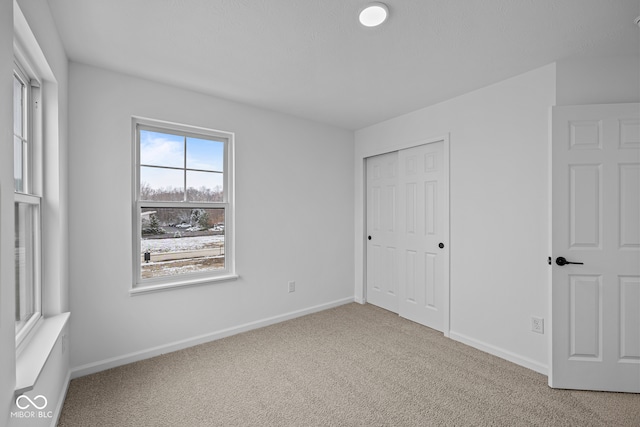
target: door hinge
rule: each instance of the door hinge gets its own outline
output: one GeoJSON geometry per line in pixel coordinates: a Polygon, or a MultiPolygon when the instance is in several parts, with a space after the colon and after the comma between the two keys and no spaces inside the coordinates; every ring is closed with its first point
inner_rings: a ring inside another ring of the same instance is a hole
{"type": "Polygon", "coordinates": [[[550,255],[548,258],[548,265],[552,265],[552,258],[550,255]]]}

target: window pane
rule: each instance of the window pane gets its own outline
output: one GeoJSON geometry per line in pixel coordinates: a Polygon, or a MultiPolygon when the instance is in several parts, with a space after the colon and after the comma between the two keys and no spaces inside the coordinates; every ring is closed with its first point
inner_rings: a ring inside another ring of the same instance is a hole
{"type": "Polygon", "coordinates": [[[24,137],[23,132],[23,97],[24,95],[22,82],[14,75],[13,94],[13,102],[14,108],[13,107],[14,126],[14,134],[18,136],[24,137]]]}
{"type": "Polygon", "coordinates": [[[184,174],[183,170],[179,170],[151,167],[140,167],[140,200],[169,201],[184,201],[184,174]]]}
{"type": "Polygon", "coordinates": [[[184,137],[170,134],[149,131],[140,129],[140,164],[149,165],[184,168],[184,137]]]}
{"type": "Polygon", "coordinates": [[[36,298],[35,261],[35,223],[37,206],[30,205],[22,203],[16,203],[15,208],[15,274],[16,296],[16,334],[34,314],[37,310],[36,298]]]}
{"type": "Polygon", "coordinates": [[[187,138],[187,169],[193,169],[224,172],[224,142],[193,138],[187,138]]]}
{"type": "Polygon", "coordinates": [[[225,269],[225,244],[224,227],[225,221],[224,208],[208,209],[148,208],[143,206],[140,213],[141,229],[141,277],[144,279],[225,269]]]}
{"type": "Polygon", "coordinates": [[[187,201],[210,202],[223,202],[223,174],[215,172],[205,172],[187,171],[187,201]]]}
{"type": "Polygon", "coordinates": [[[25,158],[24,147],[23,141],[19,138],[15,136],[14,137],[14,190],[18,192],[25,192],[24,172],[23,167],[24,162],[25,158]]]}

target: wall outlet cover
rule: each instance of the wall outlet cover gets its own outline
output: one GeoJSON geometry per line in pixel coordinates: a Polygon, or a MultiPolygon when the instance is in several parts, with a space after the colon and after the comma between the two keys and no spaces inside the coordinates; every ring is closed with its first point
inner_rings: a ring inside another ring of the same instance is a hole
{"type": "Polygon", "coordinates": [[[537,333],[544,334],[544,320],[545,319],[533,316],[531,318],[531,329],[532,331],[537,333]]]}

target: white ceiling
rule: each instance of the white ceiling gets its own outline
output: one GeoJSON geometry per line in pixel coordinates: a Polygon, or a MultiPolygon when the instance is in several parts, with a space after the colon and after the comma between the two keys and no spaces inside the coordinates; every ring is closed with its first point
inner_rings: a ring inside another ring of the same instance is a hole
{"type": "Polygon", "coordinates": [[[633,19],[640,14],[640,0],[386,0],[391,16],[383,26],[371,29],[360,26],[356,15],[368,0],[48,0],[64,45],[71,60],[179,86],[205,93],[350,129],[358,129],[447,99],[564,58],[588,55],[640,55],[640,32],[633,19]]]}

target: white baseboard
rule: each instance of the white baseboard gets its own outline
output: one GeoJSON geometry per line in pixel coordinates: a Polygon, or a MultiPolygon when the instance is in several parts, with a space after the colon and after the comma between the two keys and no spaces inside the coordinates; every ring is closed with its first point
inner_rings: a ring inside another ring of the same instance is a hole
{"type": "Polygon", "coordinates": [[[492,345],[483,342],[459,333],[450,330],[449,337],[452,339],[498,357],[532,370],[546,376],[548,375],[548,367],[545,365],[530,359],[492,345]]]}
{"type": "Polygon", "coordinates": [[[71,377],[71,371],[68,371],[65,380],[64,379],[63,384],[59,397],[58,402],[54,411],[52,419],[51,427],[56,427],[59,421],[62,410],[68,389],[71,377]]]}
{"type": "Polygon", "coordinates": [[[71,369],[71,379],[73,379],[105,370],[168,353],[245,332],[317,312],[325,310],[342,305],[354,302],[353,296],[346,298],[275,316],[206,334],[151,348],[75,367],[71,369]]]}

